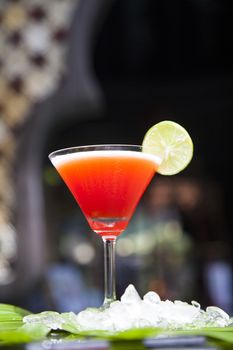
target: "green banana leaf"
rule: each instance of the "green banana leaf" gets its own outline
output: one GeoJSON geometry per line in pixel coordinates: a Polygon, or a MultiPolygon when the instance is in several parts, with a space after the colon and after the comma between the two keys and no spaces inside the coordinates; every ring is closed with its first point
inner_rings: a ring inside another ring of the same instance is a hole
{"type": "Polygon", "coordinates": [[[67,313],[59,314],[55,312],[44,312],[40,314],[32,314],[28,311],[12,305],[4,304],[0,304],[0,346],[5,344],[24,343],[35,341],[39,341],[54,336],[58,338],[63,338],[65,333],[73,339],[88,338],[92,337],[100,339],[105,339],[111,341],[139,341],[149,337],[155,337],[159,335],[176,336],[182,335],[191,336],[200,335],[206,337],[207,339],[216,341],[233,346],[233,327],[216,328],[212,327],[208,328],[185,330],[167,330],[159,328],[137,328],[119,332],[101,331],[81,331],[78,327],[76,321],[75,314],[71,313],[67,313]],[[44,320],[48,315],[54,320],[60,322],[59,330],[54,330],[50,325],[45,323],[44,320]],[[23,317],[29,315],[32,317],[33,322],[25,323],[23,321],[23,317]]]}
{"type": "Polygon", "coordinates": [[[26,310],[12,305],[6,304],[0,304],[0,345],[5,344],[12,343],[10,344],[17,343],[22,343],[39,340],[43,339],[50,331],[51,329],[42,324],[28,325],[23,323],[23,317],[28,315],[31,313],[26,310]]]}
{"type": "Polygon", "coordinates": [[[0,332],[4,331],[13,330],[17,329],[18,328],[23,325],[22,318],[27,315],[30,313],[28,311],[18,307],[12,305],[6,304],[0,304],[0,332]]]}
{"type": "Polygon", "coordinates": [[[13,330],[12,329],[0,331],[0,345],[5,344],[24,343],[37,341],[45,339],[45,337],[49,334],[50,330],[49,328],[43,325],[37,325],[39,324],[35,325],[29,325],[31,326],[25,325],[21,326],[13,330]]]}

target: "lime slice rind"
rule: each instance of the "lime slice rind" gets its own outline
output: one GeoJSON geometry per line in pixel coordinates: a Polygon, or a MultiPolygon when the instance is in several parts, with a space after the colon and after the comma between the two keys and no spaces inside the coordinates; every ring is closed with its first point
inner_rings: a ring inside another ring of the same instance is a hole
{"type": "Polygon", "coordinates": [[[161,163],[158,168],[158,173],[165,175],[174,175],[185,169],[190,162],[192,158],[193,154],[193,145],[192,140],[190,136],[186,130],[180,125],[172,121],[165,120],[151,127],[145,136],[142,144],[143,148],[143,152],[150,153],[158,156],[162,159],[161,163]]]}

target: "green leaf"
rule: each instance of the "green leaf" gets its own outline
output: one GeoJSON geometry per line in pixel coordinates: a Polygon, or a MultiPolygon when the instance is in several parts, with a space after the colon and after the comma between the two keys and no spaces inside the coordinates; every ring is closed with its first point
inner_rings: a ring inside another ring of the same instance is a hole
{"type": "Polygon", "coordinates": [[[62,313],[61,316],[63,321],[61,327],[62,330],[69,332],[73,334],[80,334],[80,330],[77,324],[77,320],[76,316],[73,312],[70,312],[66,313],[62,313]]]}
{"type": "Polygon", "coordinates": [[[26,310],[16,306],[8,304],[1,304],[0,302],[0,323],[4,316],[11,315],[13,316],[14,315],[22,318],[23,317],[29,314],[30,314],[30,312],[26,310]]]}
{"type": "Polygon", "coordinates": [[[108,339],[115,340],[141,340],[148,337],[156,336],[164,332],[163,331],[161,328],[136,328],[134,329],[130,329],[125,331],[115,332],[105,332],[106,337],[108,337],[108,339]]]}
{"type": "Polygon", "coordinates": [[[232,343],[233,343],[233,327],[215,328],[214,326],[213,328],[209,327],[211,328],[207,328],[188,330],[180,330],[169,332],[169,334],[176,335],[201,335],[211,339],[221,340],[225,342],[232,343]]]}
{"type": "Polygon", "coordinates": [[[22,326],[23,324],[23,317],[29,314],[29,312],[28,311],[18,307],[12,305],[6,304],[0,304],[0,332],[4,331],[5,332],[14,330],[22,326]]]}
{"type": "Polygon", "coordinates": [[[209,338],[221,340],[229,343],[233,343],[233,333],[232,329],[231,331],[220,330],[222,331],[216,330],[212,330],[208,329],[206,330],[201,330],[202,334],[203,335],[209,338]]]}
{"type": "Polygon", "coordinates": [[[67,332],[67,336],[76,339],[91,337],[106,339],[112,341],[135,341],[144,339],[150,337],[155,337],[159,335],[169,336],[190,335],[198,335],[205,336],[207,339],[222,342],[226,344],[233,344],[233,327],[222,327],[224,328],[211,327],[199,329],[179,330],[167,330],[159,328],[137,328],[119,332],[107,331],[82,331],[78,325],[76,316],[73,312],[59,314],[59,313],[52,311],[47,311],[37,314],[30,314],[28,311],[12,305],[4,304],[0,304],[0,344],[23,343],[45,339],[51,331],[53,335],[61,339],[65,337],[63,331],[67,332]],[[23,317],[27,316],[28,323],[23,323],[23,317]]]}
{"type": "MultiPolygon", "coordinates": [[[[117,332],[100,330],[99,331],[95,330],[85,331],[80,330],[78,331],[76,326],[76,328],[72,334],[81,337],[91,337],[104,339],[116,341],[131,340],[129,341],[141,340],[148,337],[152,336],[156,336],[164,332],[164,330],[155,328],[132,329],[124,331],[117,332]]],[[[71,326],[65,323],[63,329],[66,330],[71,326]]]]}
{"type": "Polygon", "coordinates": [[[23,324],[23,322],[21,321],[4,321],[6,322],[1,322],[0,325],[0,332],[10,330],[14,330],[22,326],[23,324]]]}
{"type": "Polygon", "coordinates": [[[50,331],[51,330],[47,327],[43,325],[34,324],[30,325],[27,324],[13,330],[1,331],[0,332],[0,344],[5,344],[22,343],[41,340],[45,338],[50,331]]]}

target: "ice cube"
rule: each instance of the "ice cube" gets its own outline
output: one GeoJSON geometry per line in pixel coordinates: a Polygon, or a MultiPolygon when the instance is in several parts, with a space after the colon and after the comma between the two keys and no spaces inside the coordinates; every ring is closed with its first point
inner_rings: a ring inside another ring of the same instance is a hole
{"type": "Polygon", "coordinates": [[[93,321],[93,319],[96,319],[97,315],[100,311],[97,309],[88,308],[78,313],[77,317],[77,321],[79,325],[80,323],[85,329],[85,325],[88,324],[91,328],[91,325],[93,321]]]}
{"type": "Polygon", "coordinates": [[[178,318],[184,322],[184,323],[187,322],[191,323],[199,314],[200,313],[200,309],[193,305],[191,305],[185,302],[179,301],[175,301],[174,303],[175,307],[175,311],[174,309],[177,318],[178,318]]]}
{"type": "Polygon", "coordinates": [[[199,303],[195,301],[192,301],[191,304],[196,307],[196,308],[201,309],[201,307],[199,303]]]}
{"type": "Polygon", "coordinates": [[[118,331],[131,328],[132,326],[133,313],[132,310],[132,304],[125,304],[119,301],[118,301],[111,303],[110,308],[106,310],[113,327],[113,330],[118,331]]]}
{"type": "Polygon", "coordinates": [[[159,303],[161,300],[159,296],[156,292],[152,291],[150,291],[144,295],[143,299],[145,302],[154,303],[159,303]]]}
{"type": "Polygon", "coordinates": [[[228,325],[230,321],[230,318],[228,314],[220,308],[215,306],[209,306],[208,308],[207,306],[206,312],[207,322],[211,324],[213,324],[213,326],[220,327],[224,327],[228,325]]]}
{"type": "Polygon", "coordinates": [[[112,302],[108,308],[89,308],[80,312],[78,315],[71,313],[59,314],[56,312],[44,312],[34,315],[25,316],[23,320],[27,323],[42,323],[54,330],[61,329],[63,323],[68,323],[80,330],[99,331],[97,330],[116,331],[126,330],[137,327],[159,327],[167,329],[179,329],[198,328],[210,326],[215,327],[223,327],[229,325],[232,321],[227,314],[221,309],[217,307],[208,307],[205,312],[198,303],[192,300],[191,304],[177,300],[173,302],[169,300],[162,301],[157,293],[151,291],[145,294],[142,300],[132,283],[126,289],[120,301],[112,302]]]}
{"type": "Polygon", "coordinates": [[[139,323],[141,324],[143,323],[144,325],[144,327],[156,327],[159,325],[160,321],[160,315],[159,302],[157,303],[151,302],[144,298],[141,307],[141,319],[139,323]]]}
{"type": "Polygon", "coordinates": [[[105,310],[94,308],[88,308],[78,313],[77,318],[77,322],[81,330],[104,330],[102,329],[110,330],[111,326],[109,320],[108,320],[106,315],[105,310]]]}
{"type": "Polygon", "coordinates": [[[36,314],[31,314],[24,317],[23,320],[24,323],[41,323],[50,328],[54,330],[61,329],[62,329],[62,326],[63,320],[60,314],[56,312],[52,311],[46,311],[36,314]]]}
{"type": "Polygon", "coordinates": [[[137,291],[133,285],[131,283],[126,289],[124,293],[121,297],[121,302],[124,303],[129,304],[136,303],[140,303],[141,301],[141,299],[137,291]]]}

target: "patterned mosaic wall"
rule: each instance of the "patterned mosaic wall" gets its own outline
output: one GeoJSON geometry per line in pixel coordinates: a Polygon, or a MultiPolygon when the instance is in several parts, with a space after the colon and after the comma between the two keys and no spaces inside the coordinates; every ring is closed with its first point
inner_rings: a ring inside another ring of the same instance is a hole
{"type": "Polygon", "coordinates": [[[17,201],[15,197],[12,171],[14,164],[14,156],[17,145],[17,136],[21,127],[29,116],[33,118],[33,107],[36,103],[40,103],[57,89],[65,72],[65,55],[67,51],[67,39],[74,12],[78,4],[78,0],[0,0],[0,285],[10,283],[14,277],[12,265],[17,256],[17,231],[13,224],[13,214],[17,201]]]}

